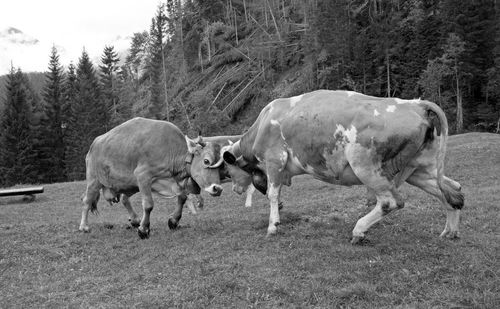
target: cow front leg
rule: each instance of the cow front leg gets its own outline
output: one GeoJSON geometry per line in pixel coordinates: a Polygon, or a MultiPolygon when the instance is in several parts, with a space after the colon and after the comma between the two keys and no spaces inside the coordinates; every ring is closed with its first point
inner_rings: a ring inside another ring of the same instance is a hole
{"type": "Polygon", "coordinates": [[[280,223],[279,207],[280,203],[280,195],[282,184],[275,184],[271,182],[268,189],[268,198],[270,202],[270,211],[269,224],[267,232],[267,236],[275,235],[277,232],[277,227],[280,223]]]}
{"type": "Polygon", "coordinates": [[[247,189],[246,194],[245,207],[251,207],[252,205],[252,201],[253,193],[254,193],[256,189],[255,188],[251,183],[247,189]]]}
{"type": "Polygon", "coordinates": [[[131,226],[135,228],[139,227],[140,223],[140,222],[139,218],[137,214],[133,209],[128,196],[124,194],[122,194],[122,203],[123,205],[126,209],[129,215],[129,219],[128,220],[131,226]]]}
{"type": "Polygon", "coordinates": [[[279,213],[280,205],[280,198],[281,190],[284,178],[283,173],[285,167],[288,159],[288,155],[287,151],[279,149],[281,150],[270,150],[266,155],[268,183],[268,189],[267,193],[270,204],[270,215],[267,236],[271,236],[277,233],[277,227],[280,223],[280,217],[279,213]],[[280,154],[277,157],[276,154],[280,154]]]}
{"type": "Polygon", "coordinates": [[[177,207],[168,220],[168,225],[169,229],[176,229],[180,220],[182,216],[182,212],[184,204],[186,203],[187,197],[185,194],[180,194],[182,195],[178,195],[178,200],[177,207]]]}
{"type": "Polygon", "coordinates": [[[185,203],[185,205],[193,215],[197,215],[197,209],[199,210],[203,209],[204,205],[204,200],[202,196],[198,194],[189,194],[185,203]]]}

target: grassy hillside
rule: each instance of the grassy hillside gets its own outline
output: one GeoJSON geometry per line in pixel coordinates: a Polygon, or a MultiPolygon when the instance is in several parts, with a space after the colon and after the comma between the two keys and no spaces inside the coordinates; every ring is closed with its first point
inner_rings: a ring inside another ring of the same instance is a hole
{"type": "MultiPolygon", "coordinates": [[[[450,137],[445,173],[462,184],[467,199],[461,222],[462,238],[456,241],[444,240],[438,237],[445,224],[445,213],[435,199],[407,185],[401,189],[407,200],[405,209],[393,213],[369,232],[369,243],[363,246],[350,246],[349,239],[356,220],[369,211],[364,204],[364,188],[335,187],[306,177],[295,178],[291,188],[285,188],[281,230],[276,237],[265,238],[268,221],[268,204],[264,196],[257,194],[252,208],[244,208],[244,197],[232,194],[228,183],[221,198],[206,197],[205,210],[195,217],[185,211],[180,230],[170,231],[167,226],[168,215],[173,209],[173,200],[158,200],[153,212],[151,237],[147,240],[140,240],[135,230],[127,228],[127,212],[119,205],[111,207],[99,202],[100,216],[90,216],[91,234],[78,233],[80,214],[80,197],[84,189],[84,182],[46,185],[46,192],[31,203],[23,203],[20,197],[0,198],[0,305],[5,308],[24,307],[120,307],[250,308],[332,308],[336,307],[353,308],[498,308],[500,301],[500,236],[498,204],[500,199],[500,135],[472,133],[450,137]]],[[[137,196],[133,200],[138,211],[140,203],[137,196]]]]}

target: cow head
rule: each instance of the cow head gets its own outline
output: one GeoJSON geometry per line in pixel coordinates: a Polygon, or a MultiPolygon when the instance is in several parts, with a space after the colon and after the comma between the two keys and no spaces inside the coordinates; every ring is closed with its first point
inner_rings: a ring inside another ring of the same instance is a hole
{"type": "Polygon", "coordinates": [[[256,168],[254,168],[244,160],[241,156],[238,159],[231,151],[229,147],[222,150],[222,157],[225,163],[227,173],[228,173],[232,181],[232,190],[237,193],[241,194],[246,191],[250,184],[253,184],[255,188],[259,190],[261,193],[266,194],[267,190],[267,179],[266,175],[256,168]]]}
{"type": "Polygon", "coordinates": [[[186,136],[186,140],[188,151],[192,156],[189,169],[190,175],[198,185],[210,194],[214,196],[219,196],[222,191],[222,187],[220,184],[220,178],[219,169],[222,163],[222,159],[219,158],[220,146],[216,144],[208,142],[204,143],[200,136],[197,140],[193,140],[186,136]]]}

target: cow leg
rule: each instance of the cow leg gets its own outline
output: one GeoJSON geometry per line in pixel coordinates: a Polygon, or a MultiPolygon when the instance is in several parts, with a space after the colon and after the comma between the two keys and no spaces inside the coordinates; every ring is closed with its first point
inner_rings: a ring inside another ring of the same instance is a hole
{"type": "Polygon", "coordinates": [[[375,205],[376,205],[377,201],[375,191],[368,187],[367,186],[366,199],[367,197],[366,203],[367,207],[371,207],[375,205]]]}
{"type": "Polygon", "coordinates": [[[185,203],[185,204],[189,210],[193,215],[196,215],[197,213],[197,209],[203,209],[204,203],[203,197],[201,195],[197,194],[189,194],[185,203]]]}
{"type": "Polygon", "coordinates": [[[251,207],[252,205],[252,199],[253,193],[254,193],[256,189],[255,188],[251,183],[247,189],[246,194],[245,208],[246,207],[251,207]]]}
{"type": "Polygon", "coordinates": [[[396,188],[396,184],[381,174],[382,170],[380,163],[376,164],[371,163],[367,165],[367,162],[373,162],[372,155],[369,150],[362,147],[352,147],[347,149],[346,156],[353,171],[360,181],[368,187],[368,194],[374,193],[376,200],[376,205],[369,213],[357,221],[352,233],[353,237],[351,243],[356,244],[363,240],[368,229],[393,210],[404,207],[404,201],[396,188]]]}
{"type": "Polygon", "coordinates": [[[183,194],[179,194],[181,195],[178,195],[178,200],[177,207],[168,220],[168,225],[169,229],[176,229],[180,220],[182,216],[182,212],[184,204],[185,204],[187,199],[187,195],[183,194]]]}
{"type": "Polygon", "coordinates": [[[94,213],[98,212],[97,211],[97,203],[99,199],[100,194],[101,184],[95,179],[94,179],[87,182],[87,187],[82,199],[83,204],[82,207],[82,213],[81,222],[79,228],[80,231],[86,232],[90,232],[90,229],[88,225],[88,214],[89,210],[94,213]]]}
{"type": "Polygon", "coordinates": [[[136,228],[139,227],[140,223],[140,221],[137,214],[133,209],[130,202],[129,196],[122,194],[122,203],[123,205],[126,209],[129,215],[129,219],[128,219],[131,225],[131,226],[136,228]]]}
{"type": "Polygon", "coordinates": [[[138,228],[138,234],[141,239],[148,238],[150,233],[150,214],[153,209],[154,205],[152,196],[151,183],[152,185],[151,177],[147,174],[143,173],[138,169],[134,171],[135,177],[136,175],[138,185],[142,198],[143,215],[138,228]]]}
{"type": "Polygon", "coordinates": [[[288,159],[288,155],[287,151],[281,150],[271,150],[268,152],[267,165],[268,187],[267,195],[270,202],[270,213],[269,224],[267,234],[268,236],[273,235],[277,233],[277,227],[280,223],[279,209],[281,204],[280,199],[281,190],[284,179],[282,173],[286,165],[288,159]],[[276,158],[274,154],[278,153],[280,157],[276,158]]]}
{"type": "Polygon", "coordinates": [[[357,244],[361,242],[365,237],[365,233],[369,230],[369,228],[379,221],[393,210],[399,209],[404,207],[404,202],[400,194],[395,188],[391,188],[391,189],[383,191],[376,191],[376,204],[374,208],[366,215],[357,221],[356,225],[352,233],[353,237],[351,241],[352,244],[357,244]]]}
{"type": "Polygon", "coordinates": [[[268,198],[270,202],[270,211],[269,224],[267,233],[268,237],[277,233],[277,227],[280,223],[279,206],[280,202],[281,184],[275,184],[270,181],[268,191],[268,198]]]}
{"type": "Polygon", "coordinates": [[[443,231],[440,236],[450,238],[459,238],[459,224],[460,210],[463,206],[463,195],[460,191],[461,187],[459,183],[447,177],[444,177],[441,190],[438,185],[437,180],[437,173],[435,169],[431,169],[432,172],[429,172],[429,169],[419,169],[412,174],[406,181],[409,183],[438,198],[445,207],[447,211],[447,218],[444,230],[443,231]]]}

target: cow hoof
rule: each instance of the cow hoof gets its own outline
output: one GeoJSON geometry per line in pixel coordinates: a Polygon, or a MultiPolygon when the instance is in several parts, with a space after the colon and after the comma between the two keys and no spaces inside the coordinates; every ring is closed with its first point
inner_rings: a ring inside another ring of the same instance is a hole
{"type": "Polygon", "coordinates": [[[274,224],[269,225],[267,232],[267,237],[269,237],[277,234],[277,229],[278,231],[277,227],[280,223],[279,222],[274,224]]]}
{"type": "Polygon", "coordinates": [[[168,221],[168,225],[169,229],[174,230],[175,228],[176,230],[178,226],[178,222],[174,222],[174,221],[171,217],[168,221]]]}
{"type": "Polygon", "coordinates": [[[137,228],[140,226],[140,221],[136,220],[129,219],[129,222],[132,227],[137,228]]]}
{"type": "Polygon", "coordinates": [[[90,228],[87,226],[80,226],[79,229],[81,232],[88,233],[90,232],[90,228]]]}
{"type": "Polygon", "coordinates": [[[147,228],[144,232],[139,226],[138,230],[138,234],[141,239],[145,239],[149,238],[150,230],[148,229],[147,228]]]}
{"type": "Polygon", "coordinates": [[[459,232],[457,231],[448,231],[446,230],[442,232],[440,236],[441,238],[454,239],[459,239],[460,237],[459,232]]]}
{"type": "Polygon", "coordinates": [[[351,240],[351,244],[354,245],[361,245],[365,242],[366,242],[365,236],[353,236],[351,240]]]}

